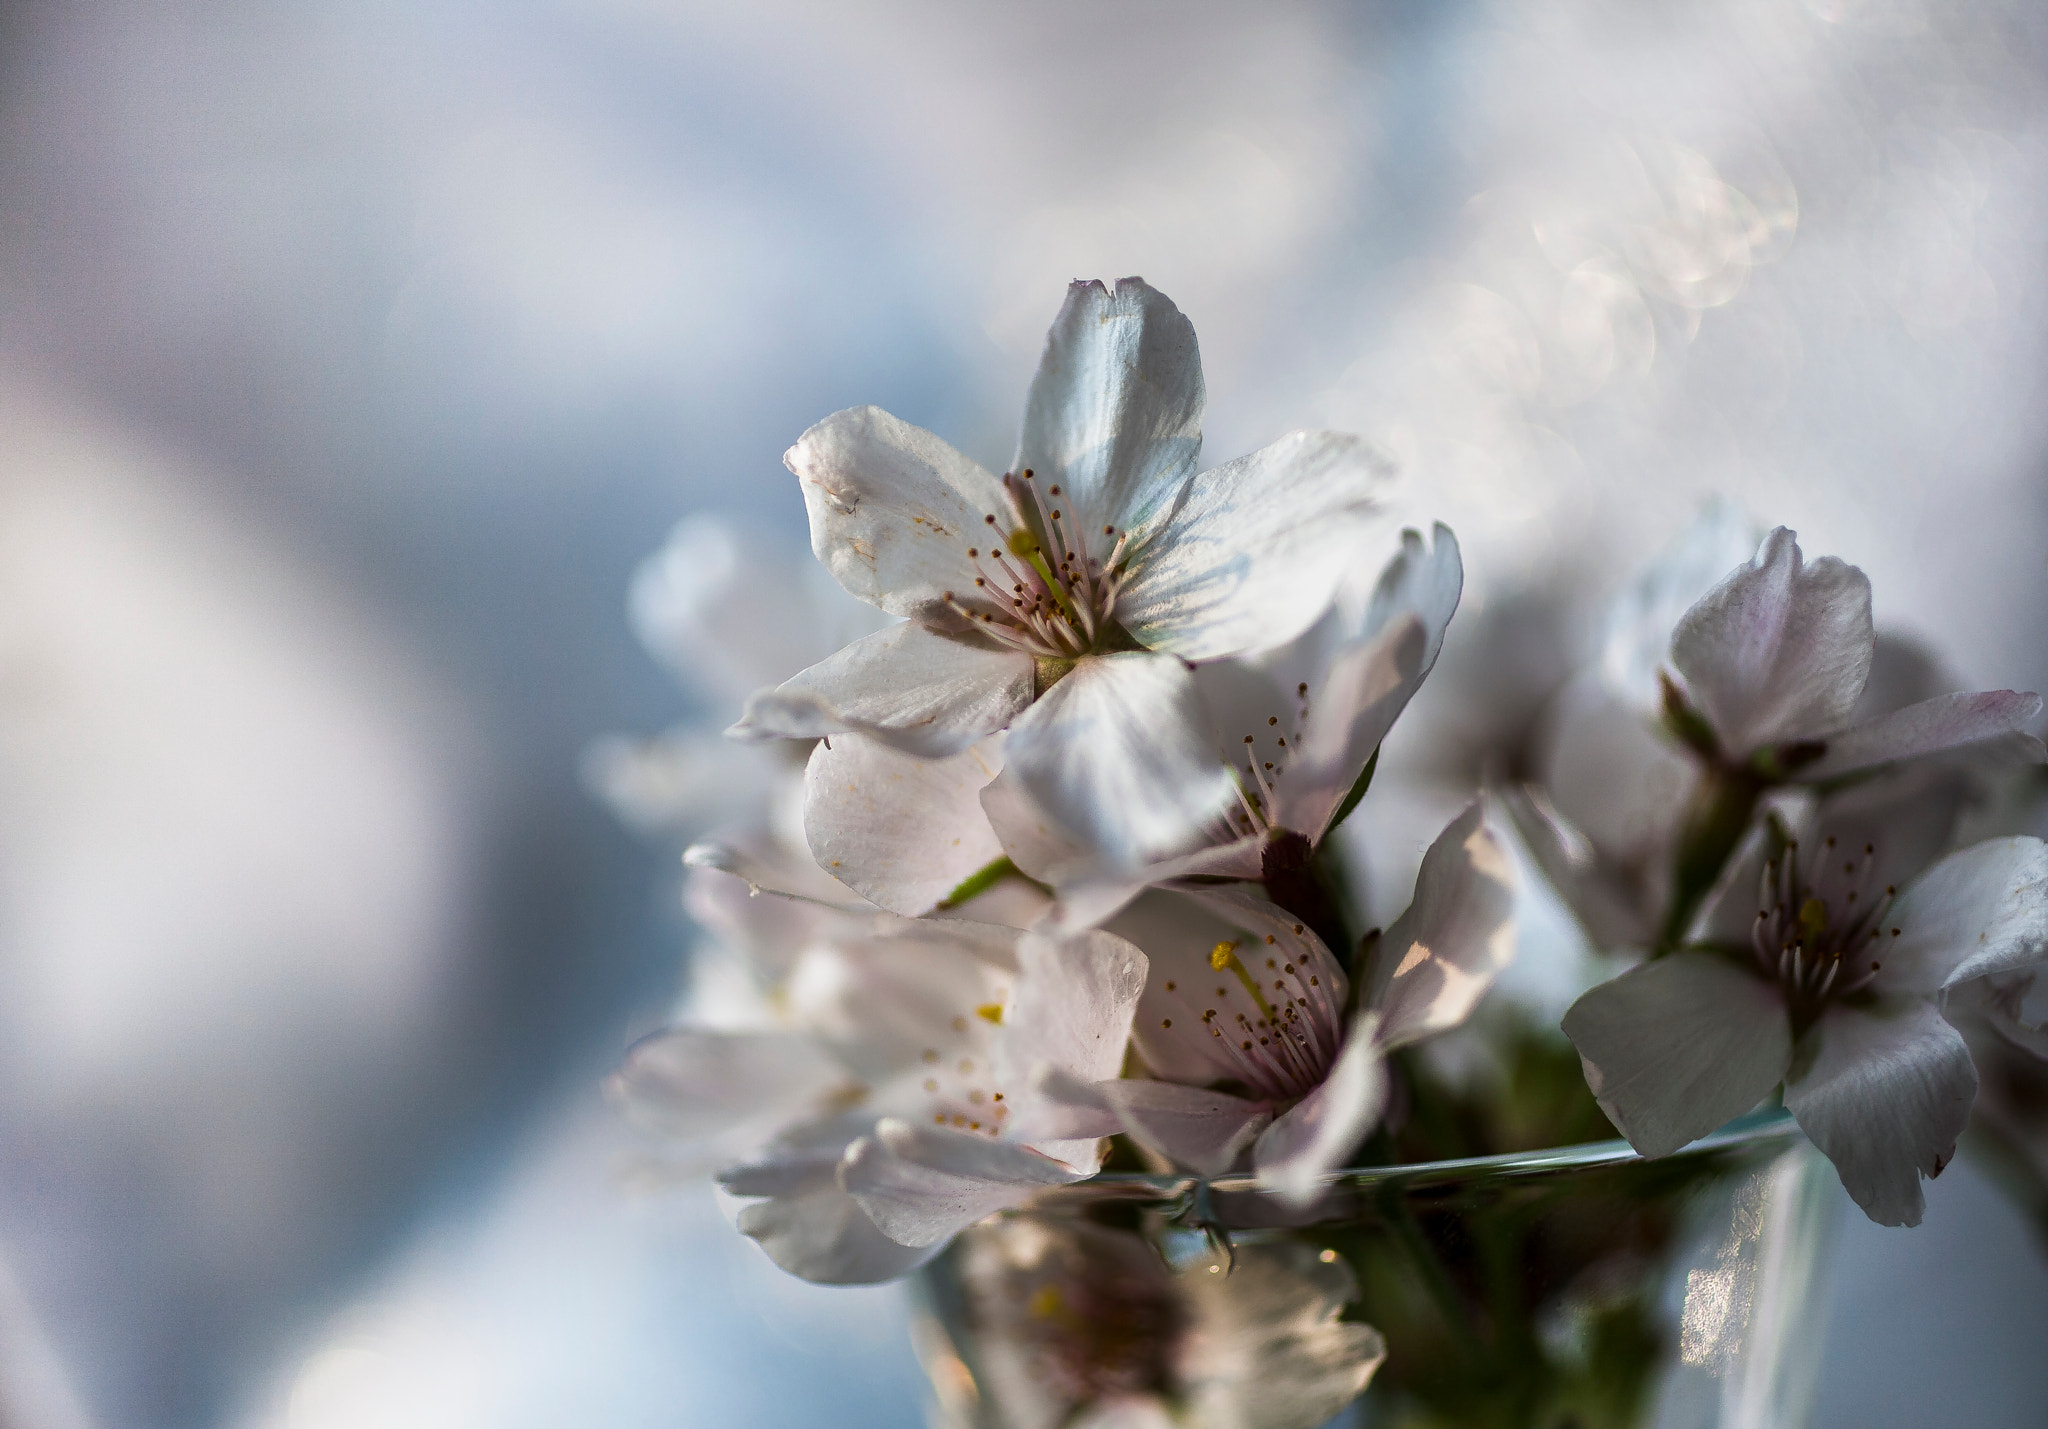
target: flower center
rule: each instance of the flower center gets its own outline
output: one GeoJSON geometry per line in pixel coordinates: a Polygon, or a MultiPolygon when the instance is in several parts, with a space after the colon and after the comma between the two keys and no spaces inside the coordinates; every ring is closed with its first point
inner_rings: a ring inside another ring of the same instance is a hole
{"type": "Polygon", "coordinates": [[[1752,932],[1752,948],[1763,972],[1781,983],[1796,1019],[1810,1020],[1828,1000],[1846,997],[1868,986],[1881,969],[1883,945],[1902,932],[1885,921],[1898,890],[1889,885],[1873,897],[1870,884],[1876,861],[1874,845],[1865,844],[1859,854],[1847,853],[1833,836],[1824,839],[1816,857],[1803,864],[1798,843],[1788,839],[1782,853],[1766,862],[1760,882],[1759,911],[1752,932]]]}
{"type": "Polygon", "coordinates": [[[1091,537],[1058,483],[1042,489],[1030,469],[1003,477],[1009,510],[984,516],[988,544],[968,547],[967,555],[974,574],[972,590],[947,591],[944,598],[955,613],[995,640],[1038,657],[1072,659],[1097,649],[1109,635],[1118,595],[1136,552],[1130,531],[1104,524],[1100,539],[1108,548],[1101,558],[1090,555],[1091,537]]]}
{"type": "Polygon", "coordinates": [[[1279,1102],[1299,1099],[1320,1084],[1340,1050],[1340,976],[1328,952],[1306,933],[1305,925],[1294,924],[1291,933],[1269,934],[1260,941],[1248,936],[1217,943],[1207,958],[1212,978],[1190,987],[1173,980],[1163,984],[1169,1003],[1185,1012],[1162,1020],[1162,1029],[1197,1054],[1216,1071],[1216,1080],[1240,1081],[1258,1097],[1279,1102]]]}

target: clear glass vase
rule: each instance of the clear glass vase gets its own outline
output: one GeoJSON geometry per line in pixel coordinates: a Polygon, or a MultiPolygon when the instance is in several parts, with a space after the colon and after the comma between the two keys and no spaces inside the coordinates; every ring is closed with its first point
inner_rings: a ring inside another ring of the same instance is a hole
{"type": "Polygon", "coordinates": [[[1087,1429],[1148,1425],[1307,1429],[1331,1421],[1369,1426],[1576,1429],[1797,1429],[1808,1416],[1821,1336],[1818,1272],[1840,1198],[1831,1171],[1782,1111],[1758,1114],[1674,1156],[1646,1162],[1619,1141],[1481,1159],[1350,1170],[1308,1210],[1293,1210],[1243,1177],[1107,1175],[973,1227],[918,1276],[917,1349],[934,1388],[933,1424],[953,1429],[1087,1429]]]}

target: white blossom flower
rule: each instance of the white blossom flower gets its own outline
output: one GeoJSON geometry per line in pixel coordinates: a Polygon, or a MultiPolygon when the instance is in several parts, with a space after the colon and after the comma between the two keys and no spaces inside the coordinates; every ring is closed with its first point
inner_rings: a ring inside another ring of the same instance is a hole
{"type": "Polygon", "coordinates": [[[1086,1082],[1054,1067],[1037,1076],[1044,1103],[1034,1114],[1071,1134],[1122,1130],[1161,1156],[1203,1174],[1221,1174],[1248,1152],[1263,1184],[1295,1203],[1307,1202],[1378,1121],[1387,1093],[1384,1054],[1462,1023],[1513,952],[1511,868],[1475,802],[1442,833],[1423,860],[1413,901],[1376,944],[1353,1012],[1349,979],[1321,940],[1292,914],[1239,888],[1149,895],[1112,924],[1146,949],[1151,971],[1133,1029],[1133,1045],[1150,1076],[1086,1082]]]}
{"type": "Polygon", "coordinates": [[[675,1027],[639,1043],[610,1087],[633,1120],[666,1141],[681,1160],[723,1162],[718,1179],[733,1194],[754,1199],[739,1211],[738,1225],[791,1273],[828,1283],[867,1283],[896,1277],[928,1258],[954,1230],[1044,1187],[1084,1179],[1100,1165],[1094,1139],[1019,1138],[1010,1127],[1030,1099],[1014,1068],[1052,1065],[1082,1076],[1107,1076],[1119,1065],[1144,974],[1144,956],[1105,932],[1055,940],[963,920],[921,921],[827,907],[794,957],[761,1026],[675,1027]]]}
{"type": "MultiPolygon", "coordinates": [[[[841,736],[814,751],[807,775],[803,821],[813,851],[826,870],[880,905],[911,916],[931,909],[978,871],[1005,857],[1029,877],[1060,889],[1064,926],[1086,925],[1110,916],[1144,887],[1198,875],[1298,881],[1307,876],[1307,857],[1346,812],[1381,741],[1432,666],[1458,599],[1463,571],[1455,536],[1439,524],[1429,545],[1412,530],[1368,597],[1338,602],[1302,636],[1265,656],[1205,665],[1196,674],[1202,735],[1235,782],[1235,806],[1175,830],[1173,807],[1142,821],[1130,804],[1147,796],[1145,789],[1102,789],[1095,799],[1124,802],[1118,822],[1152,827],[1145,850],[1157,860],[1128,865],[1129,843],[1089,843],[1034,801],[1024,782],[1005,769],[1006,740],[995,736],[954,755],[923,761],[861,736],[841,736]]],[[[1090,817],[1094,831],[1110,821],[1090,817]]]]}
{"type": "Polygon", "coordinates": [[[1190,666],[1289,642],[1321,614],[1341,578],[1381,479],[1381,466],[1360,439],[1335,433],[1295,433],[1251,455],[1196,475],[1203,383],[1194,331],[1175,306],[1140,280],[1072,285],[1031,388],[1015,465],[1000,479],[929,433],[871,407],[840,412],[808,430],[785,458],[802,483],[817,556],[849,592],[907,620],[844,649],[752,701],[734,733],[742,738],[809,737],[855,730],[922,756],[947,756],[1012,725],[1007,760],[1038,803],[1087,841],[1142,854],[1227,805],[1233,788],[1202,738],[1190,666]]]}
{"type": "Polygon", "coordinates": [[[1831,557],[1805,563],[1793,532],[1780,526],[1768,535],[1752,560],[1731,573],[1684,613],[1673,632],[1670,657],[1686,710],[1699,716],[1696,737],[1712,739],[1708,751],[1729,767],[1749,770],[1773,781],[1789,778],[1812,784],[1891,763],[1989,741],[2011,743],[2037,762],[2048,756],[2023,727],[2042,710],[2039,695],[2002,691],[1941,695],[1855,723],[1851,717],[1869,679],[1875,643],[1868,580],[1860,570],[1831,557]]]}
{"type": "Polygon", "coordinates": [[[1966,1046],[1942,1013],[1951,992],[2038,966],[2048,953],[2048,845],[2029,837],[1990,840],[1948,855],[1907,881],[1897,870],[1925,863],[1930,851],[1925,792],[1860,791],[1822,814],[1807,837],[1789,841],[1774,824],[1732,868],[1695,944],[1645,963],[1580,997],[1562,1023],[1581,1055],[1589,1085],[1611,1119],[1645,1156],[1669,1153],[1750,1109],[1782,1082],[1785,1104],[1816,1145],[1833,1160],[1850,1195],[1880,1224],[1918,1224],[1925,1204],[1919,1178],[1940,1173],[1969,1114],[1978,1079],[1966,1046]]]}
{"type": "Polygon", "coordinates": [[[1828,783],[1932,758],[1969,759],[1980,765],[2044,758],[2040,742],[2023,729],[2040,711],[2039,697],[2010,691],[1951,694],[1936,663],[1907,643],[1872,630],[1868,581],[1860,571],[1830,557],[1806,564],[1791,531],[1773,530],[1751,559],[1710,585],[1705,574],[1746,536],[1747,524],[1717,506],[1667,548],[1611,608],[1599,666],[1561,693],[1542,786],[1513,792],[1506,802],[1525,844],[1600,947],[1666,946],[1681,933],[1746,827],[1757,798],[1774,785],[1828,783]]]}

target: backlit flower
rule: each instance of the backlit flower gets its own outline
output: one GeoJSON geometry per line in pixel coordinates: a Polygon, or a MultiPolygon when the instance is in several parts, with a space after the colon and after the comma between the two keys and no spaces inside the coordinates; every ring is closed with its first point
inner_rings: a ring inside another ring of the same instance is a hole
{"type": "Polygon", "coordinates": [[[1335,433],[1295,433],[1251,455],[1197,474],[1203,384],[1194,330],[1170,302],[1140,280],[1073,284],[1032,385],[1015,465],[999,478],[929,433],[869,406],[838,413],[807,431],[785,458],[802,483],[817,556],[848,591],[906,621],[851,645],[752,701],[734,732],[743,737],[810,737],[855,730],[922,756],[946,756],[1013,724],[1007,759],[1036,801],[1086,841],[1127,850],[1132,861],[1226,806],[1233,787],[1201,736],[1190,666],[1289,642],[1324,612],[1370,511],[1382,468],[1360,439],[1335,433]]]}
{"type": "Polygon", "coordinates": [[[1999,838],[1950,854],[1909,880],[1896,870],[1925,860],[1890,845],[1921,842],[1919,794],[1850,798],[1797,841],[1773,831],[1731,873],[1698,943],[1650,961],[1582,996],[1563,1020],[1602,1108],[1643,1155],[1674,1151],[1753,1107],[1783,1082],[1785,1104],[1817,1146],[1833,1160],[1850,1195],[1880,1224],[1918,1224],[1925,1202],[1919,1178],[1940,1173],[1969,1115],[1978,1077],[1963,1040],[1942,1014],[1948,994],[1986,978],[2005,979],[2048,958],[2048,846],[2033,838],[1999,838]]]}

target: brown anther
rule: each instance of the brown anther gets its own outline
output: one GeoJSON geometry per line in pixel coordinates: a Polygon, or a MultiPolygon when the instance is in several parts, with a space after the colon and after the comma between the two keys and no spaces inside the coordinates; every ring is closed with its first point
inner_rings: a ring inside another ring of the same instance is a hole
{"type": "Polygon", "coordinates": [[[1172,1025],[1171,1018],[1167,1019],[1162,1019],[1161,1025],[1163,1029],[1170,1029],[1172,1025]]]}

